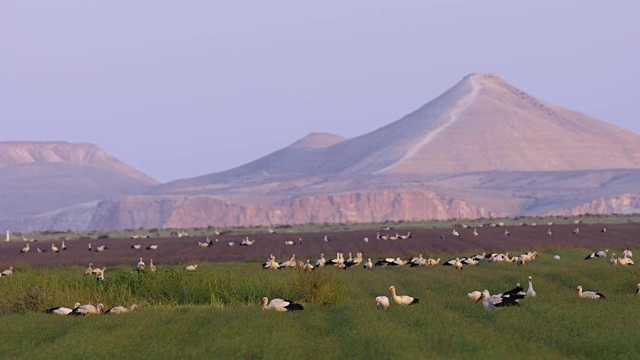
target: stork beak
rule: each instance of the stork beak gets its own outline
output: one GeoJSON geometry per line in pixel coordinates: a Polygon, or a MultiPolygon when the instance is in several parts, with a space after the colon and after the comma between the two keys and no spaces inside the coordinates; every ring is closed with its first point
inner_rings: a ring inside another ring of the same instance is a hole
{"type": "Polygon", "coordinates": [[[477,303],[481,300],[482,300],[482,296],[481,296],[474,302],[477,303]]]}

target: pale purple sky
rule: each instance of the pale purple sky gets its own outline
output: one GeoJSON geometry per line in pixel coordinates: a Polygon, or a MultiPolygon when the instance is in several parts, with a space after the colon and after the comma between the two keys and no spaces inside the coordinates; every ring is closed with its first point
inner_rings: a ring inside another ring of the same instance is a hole
{"type": "Polygon", "coordinates": [[[0,141],[19,140],[92,142],[136,168],[164,182],[230,169],[283,147],[312,132],[323,131],[353,138],[394,121],[438,96],[470,72],[492,72],[534,96],[640,133],[639,105],[640,101],[640,1],[585,2],[581,1],[536,1],[529,4],[516,1],[321,1],[125,1],[0,1],[0,141]]]}

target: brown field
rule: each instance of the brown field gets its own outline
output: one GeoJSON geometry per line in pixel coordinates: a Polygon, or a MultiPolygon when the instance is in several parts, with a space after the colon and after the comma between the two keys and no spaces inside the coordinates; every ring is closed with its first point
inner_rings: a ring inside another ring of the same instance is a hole
{"type": "MultiPolygon", "coordinates": [[[[297,233],[248,235],[256,240],[255,244],[247,247],[238,245],[244,235],[239,233],[218,235],[219,242],[208,248],[200,248],[197,241],[204,241],[204,237],[176,238],[81,240],[66,240],[67,250],[56,254],[51,251],[51,241],[30,242],[31,252],[21,255],[20,250],[27,243],[20,241],[0,242],[0,266],[31,266],[35,267],[86,266],[90,261],[96,266],[136,265],[141,256],[146,263],[152,257],[155,265],[204,262],[221,262],[254,260],[263,261],[272,253],[282,262],[295,253],[297,258],[314,262],[323,252],[328,259],[335,257],[336,252],[353,253],[362,252],[365,258],[370,257],[374,259],[384,256],[401,257],[416,256],[421,252],[425,257],[442,254],[469,255],[479,252],[501,252],[512,251],[515,256],[519,251],[571,248],[581,247],[598,251],[607,247],[621,249],[626,247],[637,248],[640,244],[640,223],[608,224],[551,225],[553,235],[547,235],[548,226],[515,226],[478,228],[479,236],[475,237],[472,228],[455,228],[462,236],[456,238],[452,234],[452,229],[411,229],[412,238],[407,240],[385,241],[375,239],[377,230],[363,231],[342,231],[326,233],[332,241],[323,241],[324,233],[297,233]],[[87,251],[88,242],[94,247],[104,244],[109,248],[103,252],[87,251]],[[159,245],[158,250],[144,250],[147,246],[154,243],[159,245]],[[135,251],[130,246],[139,243],[144,247],[135,251]],[[296,245],[285,245],[284,240],[293,240],[296,245]],[[36,253],[37,246],[48,251],[44,253],[36,253]],[[578,235],[571,233],[577,226],[581,230],[578,235]],[[231,240],[237,244],[232,247],[225,245],[231,240]],[[510,232],[510,236],[504,236],[505,229],[510,232]],[[368,244],[363,241],[364,237],[370,238],[368,244]],[[304,239],[302,244],[296,243],[299,238],[304,239]],[[606,225],[607,233],[600,232],[606,225]]],[[[53,241],[60,248],[61,240],[53,241]]],[[[396,230],[380,232],[395,234],[396,230]]],[[[398,233],[405,234],[407,230],[403,229],[398,233]]]]}

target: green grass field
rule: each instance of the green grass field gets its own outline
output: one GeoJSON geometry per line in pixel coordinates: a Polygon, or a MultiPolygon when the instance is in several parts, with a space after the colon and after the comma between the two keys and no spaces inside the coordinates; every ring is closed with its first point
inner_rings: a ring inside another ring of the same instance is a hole
{"type": "Polygon", "coordinates": [[[114,269],[104,283],[97,283],[93,277],[84,277],[84,268],[45,269],[16,268],[14,277],[0,279],[0,358],[48,359],[53,358],[233,358],[334,359],[348,357],[357,359],[462,358],[474,357],[517,358],[639,358],[640,297],[634,297],[635,284],[640,282],[640,273],[635,267],[609,266],[608,259],[583,260],[586,249],[564,249],[543,253],[524,267],[509,263],[487,263],[457,271],[450,267],[351,269],[344,271],[328,267],[310,274],[294,270],[262,270],[258,263],[229,263],[201,264],[195,273],[184,272],[183,267],[159,267],[157,274],[139,273],[130,267],[114,269]],[[518,281],[526,288],[528,275],[532,275],[538,296],[522,300],[520,307],[487,311],[467,298],[468,291],[488,289],[492,293],[510,290],[518,281]],[[123,315],[75,317],[42,314],[42,310],[57,305],[71,306],[76,301],[109,306],[139,304],[140,311],[123,315]],[[420,304],[406,307],[394,306],[385,311],[374,309],[375,296],[385,295],[390,285],[395,285],[399,294],[410,294],[420,299],[420,304]],[[286,313],[263,311],[257,307],[262,296],[290,298],[304,304],[305,311],[286,313]],[[579,299],[575,293],[576,285],[604,293],[606,300],[579,299]],[[563,258],[559,262],[551,259],[556,252],[563,258]]]}

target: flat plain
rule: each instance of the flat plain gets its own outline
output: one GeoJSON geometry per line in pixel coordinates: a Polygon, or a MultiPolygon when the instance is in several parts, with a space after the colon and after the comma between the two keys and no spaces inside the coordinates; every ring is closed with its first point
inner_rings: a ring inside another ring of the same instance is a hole
{"type": "MultiPolygon", "coordinates": [[[[635,266],[609,266],[609,258],[614,251],[620,255],[627,246],[637,250],[639,223],[579,224],[553,225],[551,237],[546,226],[478,227],[479,236],[472,236],[473,228],[457,228],[460,238],[451,234],[453,228],[411,229],[411,240],[384,241],[375,239],[376,229],[329,232],[330,242],[324,242],[324,233],[253,234],[256,244],[248,247],[226,246],[227,241],[239,241],[244,234],[226,234],[211,248],[198,248],[197,238],[127,239],[104,239],[110,249],[102,253],[86,251],[86,240],[70,240],[66,253],[18,254],[23,241],[0,244],[1,268],[14,265],[14,275],[0,279],[1,356],[5,358],[277,358],[335,359],[344,357],[381,359],[494,357],[499,358],[637,358],[640,354],[635,344],[640,332],[640,298],[634,294],[640,273],[635,266]],[[539,257],[525,265],[482,262],[459,271],[446,266],[422,267],[350,268],[346,271],[331,267],[305,272],[297,269],[263,270],[260,263],[272,252],[282,261],[294,254],[314,262],[322,251],[330,259],[333,252],[363,252],[365,257],[426,255],[444,258],[467,255],[483,250],[516,254],[537,249],[539,257]],[[532,276],[537,297],[522,299],[520,306],[489,311],[467,298],[467,292],[486,289],[493,293],[507,291],[520,282],[527,289],[527,276],[532,276]],[[123,315],[101,315],[77,318],[45,314],[41,310],[58,305],[70,306],[76,301],[110,306],[138,304],[141,310],[123,315]],[[374,297],[386,294],[391,284],[402,294],[409,294],[421,300],[416,306],[392,306],[385,311],[374,308],[374,297]],[[259,310],[258,303],[263,296],[289,298],[304,304],[304,311],[282,313],[259,310]],[[108,268],[104,283],[83,274],[89,261],[108,268]],[[593,301],[576,297],[576,286],[605,293],[606,299],[593,301]],[[134,267],[140,257],[153,257],[158,269],[154,275],[134,267]],[[158,250],[132,250],[131,243],[159,243],[158,250]],[[584,260],[586,253],[609,248],[609,257],[584,260]],[[184,272],[184,265],[197,262],[199,266],[196,272],[184,272]],[[303,237],[303,244],[288,246],[283,241],[303,237]]],[[[51,245],[44,240],[33,244],[51,245]]]]}

